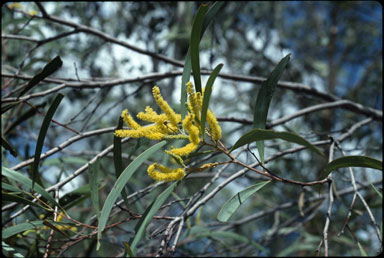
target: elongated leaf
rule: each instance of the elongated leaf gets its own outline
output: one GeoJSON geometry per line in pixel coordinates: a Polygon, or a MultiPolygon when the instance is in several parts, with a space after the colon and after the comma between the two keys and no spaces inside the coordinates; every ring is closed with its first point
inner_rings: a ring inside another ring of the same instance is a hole
{"type": "Polygon", "coordinates": [[[37,176],[39,163],[40,161],[40,157],[44,143],[44,140],[53,116],[56,110],[64,96],[63,94],[59,93],[55,98],[48,111],[44,118],[39,134],[37,141],[34,157],[32,176],[32,189],[34,189],[34,184],[37,176]]]}
{"type": "MultiPolygon", "coordinates": [[[[22,223],[12,226],[6,228],[2,230],[2,238],[4,238],[5,239],[17,234],[25,231],[29,229],[36,229],[44,226],[44,222],[41,220],[37,221],[34,221],[22,223]]],[[[51,220],[49,220],[49,224],[50,223],[53,225],[58,225],[56,226],[63,225],[70,225],[75,226],[72,224],[70,224],[62,222],[55,222],[51,220]]]]}
{"type": "MultiPolygon", "coordinates": [[[[20,173],[5,167],[2,167],[2,175],[7,177],[20,183],[28,188],[32,188],[32,180],[26,177],[20,173]]],[[[40,184],[35,184],[35,188],[36,192],[40,194],[54,205],[58,206],[65,212],[62,208],[49,193],[45,191],[46,190],[39,185],[40,184]]]]}
{"type": "MultiPolygon", "coordinates": [[[[255,106],[254,115],[253,127],[256,128],[265,129],[269,107],[273,95],[277,84],[285,68],[288,63],[290,58],[290,54],[282,59],[268,77],[266,81],[263,82],[260,89],[257,97],[255,106]]],[[[258,141],[256,142],[261,162],[264,166],[264,141],[258,141]]]]}
{"type": "MultiPolygon", "coordinates": [[[[187,102],[187,98],[186,85],[190,78],[191,70],[192,69],[190,55],[190,48],[189,48],[186,56],[184,66],[181,85],[181,115],[183,120],[186,114],[186,108],[184,104],[185,103],[187,102]]],[[[200,39],[201,40],[206,29],[216,16],[221,7],[226,3],[224,2],[214,2],[208,11],[204,20],[203,27],[201,32],[200,39]]]]}
{"type": "Polygon", "coordinates": [[[105,227],[111,210],[116,200],[124,187],[133,174],[134,174],[139,166],[153,154],[165,145],[167,141],[162,141],[151,147],[139,155],[136,159],[132,161],[122,173],[116,181],[111,191],[107,197],[101,212],[98,228],[98,236],[97,251],[100,247],[100,242],[102,232],[105,227]]]}
{"type": "Polygon", "coordinates": [[[241,136],[231,149],[230,152],[246,144],[251,143],[257,141],[261,141],[273,139],[277,139],[278,138],[290,142],[296,143],[305,146],[322,156],[325,156],[320,150],[309,142],[300,136],[296,134],[290,132],[278,131],[262,129],[254,129],[241,136]]]}
{"type": "Polygon", "coordinates": [[[93,206],[93,208],[98,219],[100,215],[99,212],[99,195],[97,181],[98,176],[99,164],[98,159],[96,159],[96,161],[92,164],[89,166],[90,174],[90,187],[91,199],[93,206]]]}
{"type": "Polygon", "coordinates": [[[21,204],[25,204],[35,206],[43,209],[48,210],[47,208],[37,203],[31,201],[21,196],[14,194],[3,192],[2,193],[2,200],[6,202],[8,201],[11,202],[16,202],[21,204]]]}
{"type": "Polygon", "coordinates": [[[219,212],[217,216],[217,219],[222,222],[227,222],[229,218],[233,215],[240,206],[243,203],[253,194],[258,191],[271,181],[265,181],[251,186],[239,192],[230,198],[222,207],[219,212]]]}
{"type": "Polygon", "coordinates": [[[12,194],[15,194],[20,193],[24,190],[22,190],[14,186],[7,184],[3,182],[1,184],[2,190],[7,190],[13,192],[12,194]]]}
{"type": "Polygon", "coordinates": [[[136,247],[139,242],[142,238],[145,232],[145,230],[152,218],[164,202],[177,186],[179,182],[175,182],[172,184],[159,195],[150,205],[146,210],[140,219],[135,228],[136,233],[131,243],[131,249],[134,255],[136,254],[136,247]]]}
{"type": "Polygon", "coordinates": [[[47,64],[40,73],[39,73],[32,78],[27,85],[20,93],[18,97],[22,96],[24,94],[36,85],[41,81],[45,79],[45,78],[49,76],[56,71],[62,66],[62,61],[60,57],[58,56],[57,56],[47,64]]]}
{"type": "Polygon", "coordinates": [[[220,71],[223,66],[223,64],[218,64],[212,72],[207,82],[204,93],[203,99],[203,103],[201,115],[201,130],[204,138],[206,116],[208,108],[210,98],[212,90],[213,84],[220,71]]]}
{"type": "Polygon", "coordinates": [[[360,252],[363,257],[367,257],[368,256],[366,252],[360,243],[361,242],[357,242],[360,252]]]}
{"type": "Polygon", "coordinates": [[[191,34],[190,43],[190,48],[191,62],[194,80],[195,84],[196,92],[201,92],[201,81],[200,74],[199,51],[199,46],[201,33],[205,15],[208,10],[208,5],[202,4],[199,8],[194,18],[191,34]]]}
{"type": "Polygon", "coordinates": [[[366,156],[346,156],[336,159],[329,163],[322,174],[324,178],[328,176],[330,172],[334,170],[339,168],[352,167],[365,167],[370,168],[377,169],[382,171],[382,161],[366,156]]]}
{"type": "MultiPolygon", "coordinates": [[[[118,178],[123,170],[122,156],[121,145],[121,138],[116,136],[114,136],[113,156],[115,169],[116,178],[118,178]]],[[[121,193],[126,206],[127,207],[129,207],[126,190],[125,187],[124,187],[121,193]]],[[[122,129],[123,127],[123,120],[121,116],[120,115],[119,120],[116,129],[122,129]]]]}
{"type": "Polygon", "coordinates": [[[17,153],[14,147],[2,136],[1,137],[1,146],[2,146],[7,150],[15,157],[17,157],[18,154],[17,153]]]}
{"type": "Polygon", "coordinates": [[[382,198],[382,193],[371,183],[372,188],[373,188],[380,198],[381,200],[382,198]]]}

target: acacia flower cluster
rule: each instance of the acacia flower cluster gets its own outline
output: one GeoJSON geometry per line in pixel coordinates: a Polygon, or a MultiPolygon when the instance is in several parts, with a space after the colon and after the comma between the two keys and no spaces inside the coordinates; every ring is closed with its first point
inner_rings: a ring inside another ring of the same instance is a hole
{"type": "Polygon", "coordinates": [[[201,139],[203,133],[207,133],[213,142],[217,142],[221,137],[221,129],[216,118],[208,108],[206,116],[206,121],[208,125],[206,132],[201,131],[200,123],[203,99],[201,92],[194,92],[192,83],[188,81],[187,85],[188,101],[187,103],[188,111],[183,121],[180,114],[177,114],[163,98],[161,94],[158,86],[154,86],[152,90],[154,100],[163,112],[159,114],[147,105],[144,112],[139,112],[136,116],[141,120],[152,123],[143,127],[135,121],[129,113],[127,109],[123,110],[121,115],[125,124],[131,129],[123,129],[115,130],[115,136],[120,137],[128,137],[137,138],[144,137],[152,140],[173,139],[188,139],[189,143],[182,147],[178,148],[171,147],[171,150],[165,150],[165,153],[173,157],[176,162],[184,168],[180,168],[172,169],[156,163],[154,163],[148,167],[148,175],[155,180],[160,181],[171,181],[180,180],[184,178],[186,174],[183,158],[184,158],[197,149],[202,140],[201,139]]]}

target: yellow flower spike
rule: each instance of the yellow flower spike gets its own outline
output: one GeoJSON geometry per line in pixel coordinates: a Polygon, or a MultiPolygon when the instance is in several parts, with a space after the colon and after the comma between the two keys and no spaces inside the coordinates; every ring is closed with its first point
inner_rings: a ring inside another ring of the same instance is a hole
{"type": "Polygon", "coordinates": [[[185,156],[189,154],[195,150],[197,149],[198,145],[197,145],[193,143],[190,143],[185,146],[180,148],[174,149],[171,150],[171,152],[177,155],[181,156],[185,156]]]}
{"type": "Polygon", "coordinates": [[[177,125],[179,121],[178,117],[174,111],[169,105],[163,98],[161,95],[160,90],[158,86],[154,86],[152,90],[153,95],[156,102],[164,113],[166,114],[168,118],[172,125],[177,126],[177,125]]]}
{"type": "Polygon", "coordinates": [[[38,15],[37,14],[38,12],[36,10],[32,10],[27,13],[32,16],[38,15]]]}
{"type": "Polygon", "coordinates": [[[187,90],[189,97],[189,105],[192,112],[194,114],[198,121],[200,121],[200,114],[201,108],[199,105],[198,101],[196,97],[196,93],[194,93],[193,86],[191,82],[188,82],[187,85],[187,90]]]}
{"type": "Polygon", "coordinates": [[[129,137],[136,138],[145,137],[154,140],[160,140],[164,138],[164,134],[160,132],[160,128],[158,126],[154,125],[148,125],[150,126],[141,127],[137,129],[129,130],[123,129],[115,130],[115,136],[123,138],[125,137],[129,137]]]}
{"type": "Polygon", "coordinates": [[[212,140],[216,141],[220,139],[221,139],[222,135],[221,128],[219,125],[217,120],[213,113],[208,109],[206,118],[210,129],[211,135],[212,140]]]}
{"type": "Polygon", "coordinates": [[[128,112],[128,110],[126,109],[122,111],[122,115],[121,115],[123,119],[123,120],[127,125],[129,127],[135,129],[137,129],[141,127],[137,122],[135,122],[128,112]]]}
{"type": "Polygon", "coordinates": [[[160,115],[155,112],[151,107],[147,106],[145,110],[145,114],[144,112],[139,112],[136,117],[144,121],[153,122],[162,122],[168,119],[168,118],[166,114],[160,114],[160,115]]]}
{"type": "Polygon", "coordinates": [[[163,166],[156,163],[152,163],[148,168],[148,175],[153,179],[157,181],[175,181],[183,179],[186,175],[184,169],[180,168],[175,169],[171,169],[163,166]],[[155,169],[157,168],[162,171],[161,172],[155,169]],[[164,171],[166,172],[164,174],[163,170],[164,171]]]}
{"type": "Polygon", "coordinates": [[[200,142],[199,135],[199,129],[197,126],[193,125],[194,116],[190,114],[188,115],[187,115],[183,121],[183,126],[188,133],[189,133],[189,138],[190,142],[196,145],[200,142]]]}

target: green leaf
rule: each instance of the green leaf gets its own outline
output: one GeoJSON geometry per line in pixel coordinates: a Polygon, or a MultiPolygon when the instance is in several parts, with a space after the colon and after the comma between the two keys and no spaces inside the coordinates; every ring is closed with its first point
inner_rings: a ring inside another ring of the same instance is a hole
{"type": "Polygon", "coordinates": [[[367,257],[368,256],[364,249],[360,243],[361,242],[357,242],[360,252],[363,257],[367,257]]]}
{"type": "MultiPolygon", "coordinates": [[[[284,70],[288,63],[290,58],[290,54],[282,59],[268,77],[266,81],[263,81],[257,97],[255,106],[254,115],[253,127],[256,128],[265,129],[269,107],[273,95],[277,84],[284,70]]],[[[256,142],[261,162],[264,166],[264,143],[265,142],[261,141],[256,142]]]]}
{"type": "Polygon", "coordinates": [[[243,203],[253,194],[262,188],[271,181],[265,181],[251,186],[239,192],[231,197],[222,207],[219,212],[217,216],[217,219],[222,222],[227,222],[229,218],[233,215],[240,206],[243,203]]]}
{"type": "MultiPolygon", "coordinates": [[[[191,70],[192,68],[191,63],[190,52],[190,48],[189,48],[186,56],[184,66],[181,85],[181,115],[183,120],[186,114],[186,108],[184,104],[185,103],[187,102],[187,98],[186,85],[190,78],[191,70]]],[[[210,8],[208,11],[204,20],[203,27],[201,32],[200,39],[200,41],[206,29],[216,16],[221,7],[226,3],[224,2],[215,2],[210,8]]]]}
{"type": "Polygon", "coordinates": [[[40,161],[40,157],[44,143],[44,140],[53,116],[56,110],[64,96],[63,94],[59,93],[55,98],[48,111],[44,118],[39,134],[37,141],[34,157],[32,176],[32,189],[33,191],[35,181],[37,177],[39,163],[40,161]]]}
{"type": "MultiPolygon", "coordinates": [[[[114,135],[113,143],[114,141],[113,150],[113,155],[115,170],[116,178],[118,178],[123,170],[122,156],[121,145],[121,138],[114,135]]],[[[126,190],[124,187],[121,193],[126,206],[127,207],[129,207],[126,190]]],[[[123,119],[120,115],[116,130],[118,129],[122,129],[123,127],[123,119]]]]}
{"type": "Polygon", "coordinates": [[[111,210],[116,200],[124,187],[133,174],[134,174],[139,166],[153,154],[156,152],[166,144],[166,141],[162,141],[151,147],[139,155],[136,159],[132,161],[122,173],[116,181],[112,189],[106,199],[100,215],[98,229],[98,235],[97,237],[98,241],[97,246],[98,251],[100,247],[100,241],[102,232],[105,227],[111,210]]]}
{"type": "Polygon", "coordinates": [[[154,200],[149,206],[144,213],[138,222],[135,228],[136,233],[131,243],[131,249],[134,255],[136,254],[136,247],[139,242],[142,238],[145,232],[145,230],[152,218],[164,202],[177,186],[179,182],[174,182],[157,197],[154,200]]]}
{"type": "Polygon", "coordinates": [[[27,85],[20,93],[18,97],[18,98],[24,94],[36,85],[47,77],[49,76],[56,71],[62,66],[62,61],[60,57],[58,56],[57,56],[47,64],[40,73],[39,73],[32,78],[27,85]]]}
{"type": "Polygon", "coordinates": [[[17,153],[14,147],[2,136],[1,137],[1,146],[2,146],[7,150],[15,157],[17,157],[18,154],[17,153]]]}
{"type": "Polygon", "coordinates": [[[43,209],[48,210],[47,208],[37,203],[31,201],[23,197],[16,194],[4,192],[2,192],[2,200],[6,202],[16,202],[22,204],[30,205],[38,207],[43,209]]]}
{"type": "MultiPolygon", "coordinates": [[[[2,231],[2,238],[4,238],[5,239],[17,234],[25,231],[29,229],[36,229],[44,226],[44,222],[41,220],[37,221],[34,221],[22,223],[12,226],[5,228],[2,231]]],[[[70,225],[70,224],[62,222],[55,222],[50,220],[49,222],[54,225],[70,225]]]]}
{"type": "Polygon", "coordinates": [[[223,66],[223,64],[218,64],[212,72],[207,82],[204,93],[202,110],[201,113],[201,126],[203,137],[204,137],[205,128],[206,116],[208,108],[210,98],[212,90],[213,84],[220,71],[223,66]]]}
{"type": "Polygon", "coordinates": [[[291,132],[278,131],[262,129],[253,129],[240,137],[230,150],[230,152],[246,144],[251,143],[255,141],[261,141],[279,138],[286,141],[296,143],[304,146],[312,150],[323,157],[325,155],[316,147],[306,140],[300,136],[291,132]]]}
{"type": "Polygon", "coordinates": [[[95,211],[97,217],[98,219],[100,215],[99,213],[100,209],[99,208],[99,196],[97,179],[99,170],[99,162],[97,158],[96,161],[89,166],[90,174],[90,189],[91,199],[94,211],[95,211]]]}
{"type": "Polygon", "coordinates": [[[204,4],[201,4],[194,18],[191,34],[190,43],[190,48],[191,62],[194,80],[195,84],[196,92],[201,92],[201,81],[200,74],[199,51],[199,46],[202,29],[205,15],[208,10],[208,5],[204,4]]]}
{"type": "MultiPolygon", "coordinates": [[[[32,180],[26,177],[20,173],[5,167],[2,167],[2,176],[4,176],[16,181],[20,183],[28,188],[32,188],[32,180]]],[[[40,194],[54,205],[58,206],[65,212],[64,210],[55,200],[49,193],[45,191],[46,190],[39,185],[40,184],[35,184],[35,188],[36,192],[40,194]]]]}
{"type": "Polygon", "coordinates": [[[378,195],[379,195],[380,199],[382,199],[382,193],[371,183],[372,188],[373,188],[378,195]]]}
{"type": "Polygon", "coordinates": [[[366,156],[345,156],[340,158],[336,159],[329,163],[322,174],[324,178],[328,176],[330,172],[334,170],[339,168],[352,167],[364,167],[376,169],[382,171],[382,161],[366,156]]]}
{"type": "Polygon", "coordinates": [[[29,229],[33,229],[35,228],[42,227],[43,225],[43,221],[31,221],[33,222],[28,222],[22,223],[12,226],[6,228],[2,230],[2,238],[5,239],[12,236],[25,231],[29,229]]]}

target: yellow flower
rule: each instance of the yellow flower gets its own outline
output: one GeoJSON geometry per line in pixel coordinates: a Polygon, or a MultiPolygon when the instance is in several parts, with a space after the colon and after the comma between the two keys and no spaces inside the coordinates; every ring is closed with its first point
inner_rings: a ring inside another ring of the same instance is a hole
{"type": "Polygon", "coordinates": [[[137,122],[135,122],[128,112],[128,110],[126,109],[122,111],[122,115],[121,115],[123,119],[123,120],[127,125],[129,127],[135,129],[137,129],[141,127],[137,122]]]}
{"type": "Polygon", "coordinates": [[[154,163],[148,167],[148,175],[153,179],[157,181],[175,181],[183,179],[185,177],[185,173],[184,169],[181,168],[171,169],[167,167],[160,165],[156,163],[154,163]]]}
{"type": "Polygon", "coordinates": [[[221,131],[221,127],[220,127],[216,118],[212,112],[208,109],[207,112],[206,120],[207,120],[210,130],[212,140],[216,141],[220,139],[221,139],[222,135],[221,131]]]}
{"type": "Polygon", "coordinates": [[[154,140],[160,140],[164,138],[164,135],[159,127],[155,125],[148,125],[150,126],[140,127],[136,129],[129,130],[123,129],[115,130],[114,134],[118,137],[129,137],[136,138],[145,137],[154,140]]]}
{"type": "Polygon", "coordinates": [[[173,109],[172,109],[166,101],[162,98],[159,87],[158,86],[154,86],[152,90],[153,95],[156,102],[164,113],[166,114],[171,124],[177,127],[178,122],[180,122],[181,118],[181,117],[177,116],[173,109]]]}
{"type": "Polygon", "coordinates": [[[189,97],[189,102],[190,108],[193,114],[194,114],[198,121],[200,121],[200,114],[201,108],[198,102],[197,98],[197,94],[195,92],[194,94],[193,86],[191,82],[188,82],[187,85],[187,90],[189,97]]]}
{"type": "Polygon", "coordinates": [[[32,10],[27,13],[32,16],[38,15],[37,14],[38,12],[36,10],[32,10]]]}
{"type": "Polygon", "coordinates": [[[177,155],[181,156],[185,156],[189,154],[195,150],[199,146],[193,143],[190,143],[185,146],[180,148],[174,149],[171,150],[171,152],[177,155]]]}

